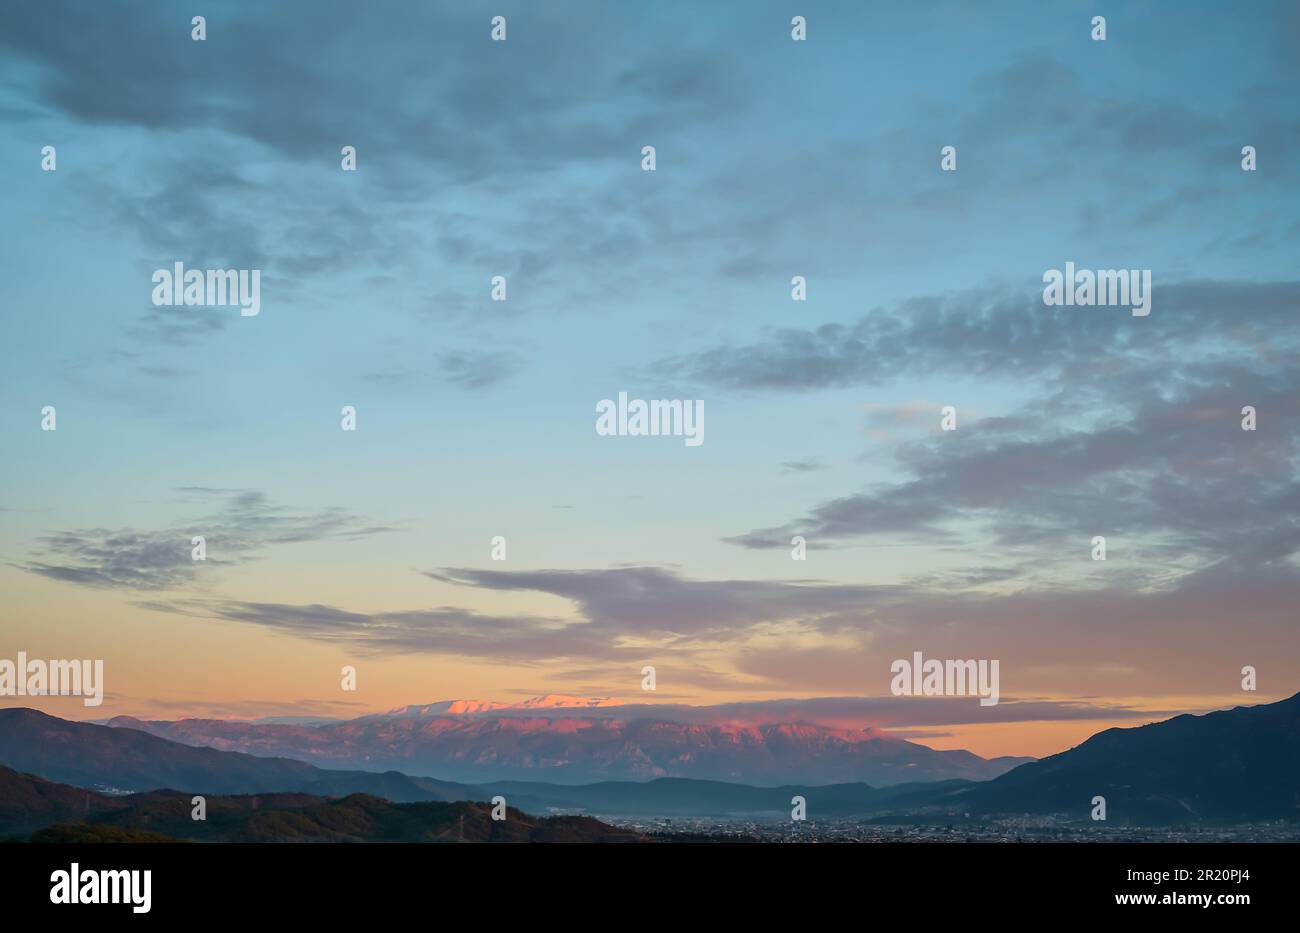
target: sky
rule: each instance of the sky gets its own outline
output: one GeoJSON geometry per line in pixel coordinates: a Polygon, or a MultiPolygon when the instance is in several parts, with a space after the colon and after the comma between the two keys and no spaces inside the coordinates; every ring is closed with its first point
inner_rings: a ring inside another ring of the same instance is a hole
{"type": "Polygon", "coordinates": [[[545,692],[701,705],[784,698],[889,696],[895,658],[999,659],[1003,702],[996,709],[916,700],[891,726],[935,746],[993,754],[1051,754],[1109,725],[1286,697],[1300,689],[1300,375],[1300,57],[1300,7],[1293,3],[662,2],[225,2],[206,11],[206,39],[192,40],[190,13],[164,4],[12,1],[0,8],[0,262],[6,293],[0,359],[0,657],[104,658],[106,702],[93,710],[68,697],[0,699],[68,717],[351,715],[458,697],[510,702],[545,692]],[[1043,273],[1066,266],[1152,270],[1152,309],[1044,306],[1043,273]],[[174,266],[261,270],[261,309],[155,306],[152,273],[174,266]],[[632,398],[703,400],[705,440],[598,435],[595,405],[623,391],[632,398]],[[340,689],[341,666],[357,668],[357,691],[340,689]],[[191,536],[207,538],[207,560],[191,560],[191,536]],[[792,41],[791,17],[806,16],[807,40],[792,41]],[[941,170],[941,147],[957,148],[957,170],[941,170]],[[807,300],[791,300],[791,277],[806,277],[807,300]],[[942,407],[956,407],[957,430],[940,430],[942,407]],[[342,406],[356,407],[356,431],[340,429],[342,406]],[[341,147],[356,147],[356,172],[341,169],[341,147]],[[55,146],[58,169],[42,172],[42,147],[55,146]],[[1257,409],[1257,430],[1241,430],[1243,405],[1257,409]],[[1245,665],[1258,669],[1258,690],[1242,691],[1245,665]],[[1242,171],[1242,146],[1256,148],[1257,170],[1242,171]],[[507,18],[507,40],[490,39],[495,15],[507,18]],[[507,300],[492,300],[492,277],[506,277],[507,300]],[[1106,40],[1091,39],[1093,16],[1106,16],[1106,40]],[[655,666],[657,690],[642,690],[643,666],[655,666]]]}

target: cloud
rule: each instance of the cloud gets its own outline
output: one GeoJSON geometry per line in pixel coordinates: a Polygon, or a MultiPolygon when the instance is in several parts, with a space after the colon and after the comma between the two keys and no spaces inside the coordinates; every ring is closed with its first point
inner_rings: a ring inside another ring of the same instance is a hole
{"type": "MultiPolygon", "coordinates": [[[[1300,283],[1199,282],[1170,284],[1158,290],[1153,316],[1139,321],[1104,309],[1071,309],[1061,315],[1013,292],[980,291],[903,303],[892,311],[873,310],[853,325],[779,332],[758,345],[716,348],[667,363],[676,375],[754,392],[801,391],[887,383],[912,372],[937,372],[1017,384],[1016,404],[1008,413],[981,418],[957,397],[958,429],[939,431],[938,401],[924,430],[872,457],[892,456],[896,477],[822,501],[796,517],[725,538],[745,548],[783,548],[795,534],[814,542],[929,542],[937,546],[995,547],[1007,563],[1046,576],[1073,562],[1083,543],[1100,534],[1129,559],[1133,579],[1168,580],[1222,561],[1270,563],[1289,559],[1300,547],[1300,434],[1290,428],[1300,417],[1300,335],[1289,323],[1300,310],[1300,283]],[[1249,404],[1264,419],[1256,431],[1241,430],[1242,409],[1249,404]]],[[[872,431],[914,423],[918,404],[871,403],[868,424],[872,431]]]]}
{"type": "Polygon", "coordinates": [[[135,708],[147,707],[150,715],[163,714],[188,718],[257,721],[282,717],[289,719],[347,719],[367,713],[364,703],[354,700],[311,698],[300,698],[292,701],[242,698],[220,701],[196,699],[120,696],[119,708],[128,703],[135,708]]]}
{"type": "Polygon", "coordinates": [[[507,379],[519,369],[517,357],[507,352],[461,351],[443,354],[439,358],[439,364],[448,381],[467,389],[475,390],[490,387],[507,379]]]}
{"type": "Polygon", "coordinates": [[[1293,371],[1251,372],[1212,365],[1194,372],[1205,379],[1171,397],[1111,402],[1131,405],[1086,430],[1075,429],[1075,420],[1026,412],[1013,429],[976,421],[895,449],[899,467],[912,477],[825,501],[798,519],[727,539],[746,547],[785,547],[794,533],[815,541],[904,536],[953,541],[960,526],[984,525],[1001,547],[1054,546],[1104,533],[1147,549],[1161,544],[1162,535],[1174,539],[1183,558],[1207,562],[1229,556],[1282,559],[1300,547],[1300,527],[1295,518],[1300,502],[1295,466],[1300,440],[1285,427],[1300,418],[1300,380],[1293,371]],[[1241,408],[1248,402],[1273,420],[1268,431],[1242,431],[1241,408]]]}
{"type": "Polygon", "coordinates": [[[126,335],[139,340],[164,345],[168,347],[182,347],[191,345],[208,336],[221,332],[231,318],[226,314],[211,309],[183,310],[153,308],[141,316],[136,324],[126,328],[126,335]]]}
{"type": "Polygon", "coordinates": [[[889,597],[891,587],[847,586],[807,581],[690,580],[662,567],[632,567],[607,570],[517,572],[449,569],[425,574],[431,579],[486,591],[543,593],[569,600],[576,608],[576,620],[534,615],[500,616],[452,606],[400,611],[356,612],[319,604],[302,605],[217,599],[152,600],[139,603],[143,608],[195,617],[241,622],[317,641],[344,643],[355,649],[380,653],[427,652],[531,663],[557,659],[644,660],[645,644],[653,644],[660,657],[673,656],[688,662],[687,651],[715,643],[729,643],[771,624],[790,622],[833,630],[868,603],[889,597]]]}
{"type": "Polygon", "coordinates": [[[405,386],[437,378],[468,391],[477,391],[493,387],[509,380],[525,366],[521,356],[511,351],[484,351],[468,349],[445,352],[438,355],[436,375],[423,366],[406,367],[388,360],[382,369],[373,369],[362,374],[364,380],[380,386],[405,386]]]}
{"type": "Polygon", "coordinates": [[[849,324],[827,323],[812,329],[785,328],[753,343],[720,346],[662,359],[651,366],[650,371],[715,388],[754,391],[804,391],[880,385],[918,371],[1001,379],[1065,379],[1090,385],[1107,378],[1113,366],[1178,362],[1179,351],[1210,344],[1248,354],[1263,346],[1273,353],[1296,350],[1296,339],[1289,327],[1300,308],[1300,281],[1236,282],[1206,280],[1155,284],[1153,312],[1146,318],[1131,318],[1124,309],[1044,307],[1041,289],[979,288],[951,295],[921,297],[901,302],[891,309],[875,308],[849,324]]]}
{"type": "Polygon", "coordinates": [[[195,617],[244,623],[314,641],[347,645],[350,649],[374,654],[427,653],[487,658],[526,664],[567,657],[630,657],[630,653],[604,642],[590,626],[534,616],[495,616],[453,607],[373,613],[352,612],[321,604],[298,605],[244,601],[187,599],[167,601],[143,601],[137,605],[151,610],[195,617]]]}
{"type": "Polygon", "coordinates": [[[258,559],[262,550],[278,545],[304,543],[334,538],[357,539],[392,531],[392,527],[370,524],[342,509],[296,510],[272,504],[262,492],[185,486],[179,490],[189,499],[218,500],[218,510],[169,529],[149,531],[95,528],[63,531],[39,537],[40,555],[14,566],[49,579],[90,587],[147,590],[177,589],[198,584],[202,566],[229,566],[258,559]],[[203,535],[208,553],[205,562],[192,560],[192,536],[203,535]]]}
{"type": "Polygon", "coordinates": [[[825,464],[816,458],[810,458],[806,459],[786,461],[781,464],[782,473],[802,473],[818,471],[826,469],[825,464]]]}
{"type": "MultiPolygon", "coordinates": [[[[895,585],[848,585],[812,580],[700,580],[660,567],[523,571],[445,569],[426,573],[431,579],[491,593],[540,593],[569,601],[573,615],[497,614],[451,605],[396,611],[354,611],[333,606],[199,598],[155,599],[139,603],[143,608],[195,618],[234,622],[373,654],[425,653],[528,666],[564,662],[585,672],[655,666],[664,687],[688,684],[740,693],[826,693],[889,696],[892,661],[921,650],[927,658],[999,659],[1003,697],[1024,699],[1066,694],[1124,696],[1186,695],[1190,684],[1203,693],[1231,693],[1243,663],[1267,664],[1271,683],[1285,685],[1300,677],[1300,634],[1292,623],[1300,570],[1294,563],[1223,562],[1155,585],[1104,569],[1084,586],[1022,580],[1009,589],[1004,579],[985,580],[962,573],[895,585]],[[1222,632],[1227,624],[1245,653],[1225,658],[1222,632]]],[[[1006,711],[981,713],[978,721],[999,721],[1006,711]]],[[[935,722],[955,722],[947,711],[935,722]]],[[[914,711],[907,724],[923,724],[914,711]]]]}
{"type": "MultiPolygon", "coordinates": [[[[296,10],[254,2],[232,3],[210,16],[207,42],[190,42],[188,22],[147,6],[133,12],[129,25],[103,4],[68,2],[58,18],[32,2],[5,5],[0,60],[17,95],[36,101],[52,116],[113,142],[114,160],[96,180],[77,179],[85,205],[81,215],[135,234],[146,252],[141,262],[265,269],[282,302],[322,286],[373,302],[378,284],[393,283],[394,304],[429,300],[412,294],[405,277],[434,280],[428,257],[439,254],[451,280],[471,269],[515,276],[532,286],[512,297],[510,311],[528,308],[530,291],[548,308],[573,307],[577,293],[614,295],[610,281],[589,282],[590,272],[631,256],[647,238],[644,200],[616,178],[634,171],[646,137],[666,146],[746,110],[753,89],[704,42],[683,43],[675,18],[637,14],[622,33],[638,41],[612,41],[607,29],[573,28],[582,10],[533,9],[513,20],[509,44],[492,43],[482,16],[454,2],[424,3],[387,16],[364,13],[342,0],[324,0],[296,10]],[[357,173],[339,171],[340,147],[357,147],[357,173]],[[368,290],[344,281],[357,267],[372,270],[368,290]],[[582,282],[559,267],[561,261],[583,265],[582,282]]],[[[441,290],[457,313],[472,319],[476,306],[459,280],[441,290]]],[[[587,10],[595,18],[627,15],[593,3],[587,10]]]]}
{"type": "Polygon", "coordinates": [[[676,644],[733,638],[758,626],[791,621],[826,624],[856,613],[890,593],[891,587],[835,584],[807,581],[693,580],[666,568],[643,566],[601,570],[567,571],[556,570],[516,571],[449,569],[425,574],[432,579],[495,592],[533,591],[570,600],[596,633],[607,639],[632,637],[676,644]]]}
{"type": "MultiPolygon", "coordinates": [[[[995,707],[973,708],[968,698],[936,697],[932,698],[840,696],[788,699],[726,703],[704,707],[684,707],[674,718],[714,721],[721,719],[759,724],[779,722],[806,722],[841,728],[858,728],[872,726],[893,731],[902,728],[998,722],[1121,720],[1155,720],[1177,712],[1144,710],[1123,704],[1099,704],[1083,701],[1061,701],[1036,699],[1004,700],[995,707]]],[[[610,713],[620,712],[623,708],[613,707],[610,713]]]]}

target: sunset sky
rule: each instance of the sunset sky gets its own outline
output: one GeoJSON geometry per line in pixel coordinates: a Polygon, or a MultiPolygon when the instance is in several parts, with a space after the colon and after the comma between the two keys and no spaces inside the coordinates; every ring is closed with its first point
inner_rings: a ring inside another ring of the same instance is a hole
{"type": "Polygon", "coordinates": [[[1288,696],[1300,689],[1300,265],[1300,5],[1260,2],[1229,20],[1221,3],[1170,2],[977,4],[736,2],[697,17],[697,3],[311,3],[308,13],[255,2],[211,5],[205,42],[190,41],[190,12],[168,4],[62,4],[63,18],[23,1],[0,11],[0,243],[6,295],[0,357],[0,657],[104,658],[107,699],[92,710],[75,698],[0,698],[69,718],[306,715],[347,716],[459,697],[505,702],[550,692],[699,705],[798,697],[888,697],[887,726],[926,744],[987,754],[1052,754],[1105,727],[1288,696]],[[999,659],[1002,704],[889,698],[890,663],[917,650],[928,658],[999,659]],[[1153,270],[1152,311],[1043,306],[1042,274],[1065,265],[1153,270]],[[152,305],[153,270],[187,267],[261,269],[261,312],[152,305]],[[639,399],[703,399],[705,439],[597,436],[595,404],[622,392],[639,399]],[[489,41],[490,16],[507,16],[508,41],[489,41]],[[808,41],[790,41],[793,15],[808,16],[808,41]],[[958,171],[939,171],[944,145],[958,147],[958,171]],[[341,666],[357,667],[358,691],[340,690],[341,666]],[[191,536],[207,536],[208,560],[191,561],[191,536]],[[942,406],[957,406],[957,431],[940,431],[942,406]],[[1241,691],[1244,665],[1259,669],[1258,692],[1241,691]],[[1107,41],[1088,37],[1096,13],[1108,16],[1107,41]],[[808,301],[791,301],[793,275],[807,277],[808,301]],[[340,430],[342,406],[357,407],[357,431],[340,430]],[[658,691],[641,691],[642,666],[656,667],[658,691]],[[1257,147],[1258,171],[1240,169],[1244,145],[1257,147]],[[495,275],[508,278],[507,302],[488,295],[495,275]],[[807,561],[791,560],[792,536],[807,538],[807,561]],[[41,431],[42,407],[57,408],[57,431],[41,431]],[[39,169],[46,145],[57,147],[57,172],[39,169]],[[339,169],[346,145],[357,147],[357,172],[339,169]],[[640,170],[645,145],[657,147],[657,171],[640,170]],[[1091,560],[1093,536],[1107,537],[1107,560],[1091,560]],[[1257,408],[1258,430],[1240,429],[1245,405],[1257,408]]]}

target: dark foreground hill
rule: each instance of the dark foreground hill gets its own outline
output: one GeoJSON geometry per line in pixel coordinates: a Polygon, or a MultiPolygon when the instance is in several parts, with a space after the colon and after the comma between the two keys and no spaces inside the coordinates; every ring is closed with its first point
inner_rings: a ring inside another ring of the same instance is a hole
{"type": "Polygon", "coordinates": [[[1197,715],[1184,715],[1136,728],[1110,729],[1061,754],[1023,765],[990,782],[963,786],[935,796],[931,803],[975,815],[1020,813],[1053,814],[1088,821],[1095,796],[1105,797],[1108,823],[1158,825],[1194,822],[1239,823],[1300,818],[1300,696],[1279,702],[1197,715]]]}
{"type": "Polygon", "coordinates": [[[722,782],[674,778],[663,778],[645,782],[609,782],[572,786],[527,782],[498,782],[487,786],[511,800],[527,800],[551,809],[582,810],[605,816],[673,816],[754,817],[767,819],[790,812],[792,799],[796,795],[804,797],[812,815],[819,817],[865,816],[907,805],[918,799],[926,803],[935,795],[970,784],[960,780],[906,784],[877,788],[864,783],[760,787],[722,782]]]}
{"type": "Polygon", "coordinates": [[[120,800],[79,788],[52,782],[30,774],[22,774],[0,766],[0,834],[23,834],[54,823],[85,818],[103,813],[121,806],[120,800]]]}
{"type": "Polygon", "coordinates": [[[394,803],[360,793],[333,800],[304,794],[214,795],[206,798],[206,820],[194,820],[191,795],[168,790],[113,797],[50,782],[0,767],[0,835],[30,837],[32,842],[148,842],[171,841],[268,843],[287,842],[636,842],[644,837],[583,816],[539,818],[508,807],[505,820],[492,820],[492,804],[465,802],[394,803]]]}

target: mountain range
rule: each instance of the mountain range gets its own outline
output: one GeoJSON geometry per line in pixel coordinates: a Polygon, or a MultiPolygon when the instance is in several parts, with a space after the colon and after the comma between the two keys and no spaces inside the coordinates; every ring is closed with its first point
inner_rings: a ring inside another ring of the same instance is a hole
{"type": "MultiPolygon", "coordinates": [[[[510,806],[531,813],[582,813],[598,816],[752,816],[787,820],[792,796],[805,796],[810,818],[851,817],[896,823],[960,819],[979,821],[1034,814],[1087,825],[1097,795],[1105,798],[1109,825],[1234,824],[1300,820],[1300,694],[1279,702],[1175,718],[1141,727],[1105,730],[1072,749],[981,782],[956,779],[877,786],[859,781],[821,785],[799,782],[767,786],[684,778],[660,778],[641,782],[607,781],[576,785],[507,780],[466,784],[390,771],[330,770],[296,760],[186,745],[118,723],[114,726],[64,721],[30,709],[0,709],[0,765],[40,778],[0,781],[0,828],[20,832],[64,821],[69,815],[116,811],[125,791],[147,794],[165,791],[187,801],[190,794],[309,797],[275,806],[299,810],[337,800],[382,798],[391,805],[485,801],[504,795],[510,806]]],[[[122,832],[151,832],[157,828],[140,821],[121,824],[122,832]]],[[[375,838],[399,831],[387,823],[375,838]]],[[[113,824],[96,816],[97,826],[113,824]]]]}
{"type": "Polygon", "coordinates": [[[864,782],[877,786],[952,779],[987,780],[1031,759],[1009,757],[986,759],[963,750],[935,750],[870,727],[843,727],[803,721],[764,722],[710,719],[699,711],[622,704],[613,699],[548,696],[509,705],[463,700],[412,706],[350,720],[314,724],[192,719],[156,722],[117,716],[108,725],[142,731],[183,744],[307,761],[323,767],[439,774],[444,779],[469,783],[509,780],[578,784],[607,780],[642,781],[664,777],[765,784],[864,782]]]}
{"type": "Polygon", "coordinates": [[[325,796],[365,793],[400,802],[474,800],[478,789],[455,783],[388,772],[325,770],[301,761],[188,746],[137,730],[63,720],[26,708],[0,709],[0,764],[19,771],[37,774],[49,780],[110,793],[124,793],[172,787],[200,794],[250,794],[289,790],[325,796]]]}
{"type": "MultiPolygon", "coordinates": [[[[331,799],[360,793],[400,803],[434,801],[488,801],[500,794],[513,806],[536,813],[560,811],[618,815],[711,815],[768,814],[789,809],[793,794],[814,795],[821,815],[872,814],[897,801],[968,783],[960,781],[898,785],[882,789],[859,782],[832,786],[794,785],[763,787],[703,780],[663,778],[645,782],[604,782],[576,786],[524,781],[501,781],[480,785],[468,785],[400,773],[323,769],[300,761],[188,746],[130,728],[66,721],[29,709],[0,709],[0,765],[92,791],[91,799],[119,799],[127,793],[144,793],[166,789],[192,794],[262,795],[287,792],[331,799]]],[[[71,802],[80,808],[83,790],[71,802]]]]}

